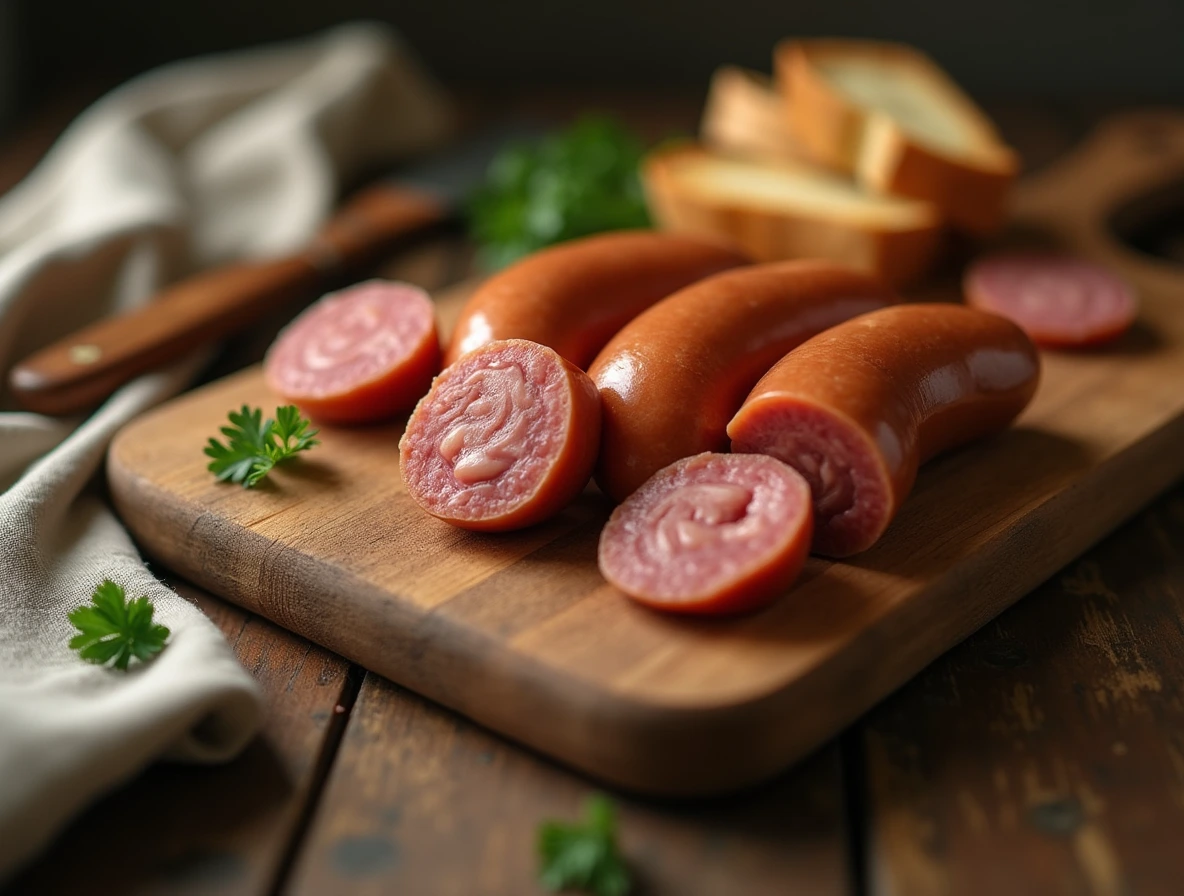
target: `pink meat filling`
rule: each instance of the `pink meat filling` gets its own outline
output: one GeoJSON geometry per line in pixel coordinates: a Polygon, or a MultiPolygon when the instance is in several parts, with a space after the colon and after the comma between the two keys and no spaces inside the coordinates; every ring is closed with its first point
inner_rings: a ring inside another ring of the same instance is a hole
{"type": "Polygon", "coordinates": [[[627,593],[673,604],[708,598],[759,572],[788,547],[807,519],[808,492],[800,477],[770,459],[716,454],[701,454],[672,464],[653,476],[617,508],[602,532],[599,549],[600,569],[608,580],[627,593]]]}
{"type": "Polygon", "coordinates": [[[511,341],[496,343],[465,356],[441,374],[410,417],[402,442],[404,482],[414,499],[431,512],[454,519],[479,520],[502,516],[529,501],[545,482],[563,448],[573,405],[567,377],[557,356],[528,342],[511,341]]]}
{"type": "Polygon", "coordinates": [[[866,438],[851,422],[818,406],[788,401],[762,403],[745,414],[742,425],[733,427],[732,451],[739,453],[754,453],[772,456],[794,467],[809,482],[814,506],[814,552],[829,556],[842,557],[864,550],[879,538],[891,519],[891,494],[886,472],[866,438]]]}
{"type": "Polygon", "coordinates": [[[1012,319],[1025,328],[1033,328],[1038,332],[1050,329],[1070,337],[1085,340],[1098,329],[1119,329],[1127,325],[1135,313],[1136,300],[1131,287],[1123,280],[1105,268],[1093,263],[1067,256],[1015,254],[991,257],[977,263],[970,273],[970,284],[980,299],[998,313],[1012,319]]]}
{"type": "Polygon", "coordinates": [[[339,394],[372,380],[406,359],[421,344],[434,323],[434,311],[430,300],[422,290],[409,284],[370,281],[326,296],[310,307],[281,333],[268,356],[267,367],[276,387],[285,394],[321,397],[339,394]]]}

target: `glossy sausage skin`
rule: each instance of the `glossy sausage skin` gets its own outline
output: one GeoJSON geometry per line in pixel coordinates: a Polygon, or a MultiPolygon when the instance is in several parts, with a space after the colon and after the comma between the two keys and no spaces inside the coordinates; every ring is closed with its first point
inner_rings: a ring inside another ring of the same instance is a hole
{"type": "Polygon", "coordinates": [[[663,300],[626,325],[599,354],[588,372],[600,391],[603,408],[602,441],[596,476],[598,484],[613,500],[622,501],[653,474],[678,459],[703,452],[727,449],[727,425],[759,378],[789,350],[830,326],[896,302],[896,295],[878,279],[828,261],[798,260],[738,268],[700,281],[663,300]]]}
{"type": "Polygon", "coordinates": [[[413,411],[399,445],[401,472],[409,495],[427,512],[458,527],[484,531],[507,531],[539,523],[563,509],[583,490],[590,478],[599,440],[600,406],[597,391],[586,374],[547,347],[524,340],[505,340],[485,345],[444,370],[413,411]]]}
{"type": "Polygon", "coordinates": [[[522,338],[548,346],[572,363],[586,369],[601,347],[628,321],[657,301],[695,281],[726,269],[749,263],[749,259],[736,250],[703,239],[648,231],[622,231],[581,238],[535,253],[492,277],[475,292],[461,312],[443,362],[450,365],[464,353],[496,339],[522,338]]]}
{"type": "Polygon", "coordinates": [[[728,427],[733,451],[770,454],[797,468],[811,484],[815,514],[814,552],[840,558],[865,550],[879,539],[913,485],[919,465],[937,453],[1005,428],[1032,399],[1039,377],[1039,357],[1031,341],[1019,327],[1002,317],[958,305],[899,305],[862,316],[820,334],[789,353],[760,380],[728,427]]]}

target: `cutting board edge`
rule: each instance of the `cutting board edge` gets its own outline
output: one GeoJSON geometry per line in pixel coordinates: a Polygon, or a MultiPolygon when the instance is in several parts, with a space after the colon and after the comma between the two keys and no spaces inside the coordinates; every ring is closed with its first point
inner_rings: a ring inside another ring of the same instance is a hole
{"type": "MultiPolygon", "coordinates": [[[[194,541],[202,524],[233,527],[256,552],[275,552],[275,542],[238,524],[223,521],[198,504],[162,500],[164,494],[123,459],[125,446],[136,444],[136,421],[117,434],[107,460],[112,497],[125,523],[152,556],[201,585],[490,728],[568,764],[631,791],[677,796],[708,795],[734,791],[766,780],[804,756],[934,660],[927,650],[901,653],[892,670],[861,686],[858,667],[845,661],[892,642],[915,643],[908,633],[932,615],[934,605],[953,600],[951,593],[1010,550],[1047,545],[1058,520],[1066,518],[1056,505],[1067,500],[1086,506],[1096,504],[1113,476],[1138,469],[1140,489],[1120,491],[1112,514],[1068,513],[1069,519],[1101,521],[1056,542],[1058,550],[1043,552],[1041,565],[1022,570],[995,593],[998,599],[953,624],[949,644],[961,641],[1120,524],[1184,473],[1184,451],[1175,463],[1160,443],[1184,444],[1184,413],[1104,462],[1102,467],[1118,467],[1110,476],[1096,475],[1039,503],[1024,519],[1022,527],[1004,533],[976,563],[963,564],[960,575],[885,615],[810,670],[731,704],[663,704],[595,685],[587,679],[509,649],[490,636],[382,592],[362,606],[400,615],[397,626],[378,618],[363,619],[362,631],[396,631],[405,642],[404,651],[392,651],[389,644],[356,645],[303,624],[309,617],[258,601],[258,579],[248,584],[225,574],[227,570],[257,567],[249,555],[215,566],[170,549],[165,533],[181,531],[194,541]],[[827,714],[810,714],[802,725],[799,693],[844,694],[844,699],[815,701],[831,708],[827,714]],[[523,711],[524,694],[531,694],[532,711],[523,711]],[[435,677],[441,665],[451,667],[445,677],[435,677]],[[445,682],[476,683],[472,690],[445,682]]],[[[319,560],[288,546],[282,556],[286,582],[302,582],[293,571],[300,562],[316,568],[319,560]]],[[[289,601],[314,603],[323,590],[306,585],[307,593],[289,594],[289,601]]],[[[355,578],[350,592],[379,589],[355,578]]]]}
{"type": "Polygon", "coordinates": [[[350,626],[318,632],[307,623],[317,616],[288,612],[288,607],[325,595],[313,576],[301,576],[300,562],[315,568],[317,559],[285,545],[277,555],[275,541],[242,526],[224,521],[199,504],[170,498],[123,459],[124,448],[137,440],[135,420],[117,435],[108,454],[107,472],[112,499],[121,518],[149,556],[197,584],[488,727],[570,765],[632,791],[668,795],[707,795],[731,792],[766,779],[818,745],[814,742],[800,747],[793,757],[750,761],[744,754],[753,745],[759,745],[769,722],[768,694],[733,704],[715,703],[698,707],[650,702],[626,692],[598,688],[588,679],[514,651],[487,634],[453,623],[447,616],[425,610],[338,570],[332,572],[344,584],[349,577],[351,595],[371,591],[380,599],[361,603],[364,608],[383,608],[402,617],[398,625],[371,616],[358,628],[365,632],[396,632],[406,643],[403,651],[376,642],[361,650],[343,639],[350,626]],[[258,580],[242,582],[229,572],[253,567],[252,554],[270,553],[269,565],[283,567],[286,581],[304,590],[288,591],[283,607],[258,601],[258,580]],[[239,543],[250,547],[215,564],[204,562],[204,554],[187,555],[171,548],[179,542],[168,534],[184,533],[186,543],[211,541],[203,526],[235,528],[239,543]],[[431,676],[434,666],[453,664],[450,680],[478,684],[470,693],[431,676]],[[524,693],[541,706],[531,713],[521,710],[524,693]],[[497,698],[508,691],[515,691],[515,708],[497,698]],[[431,657],[428,667],[418,665],[425,655],[431,657]],[[712,777],[712,768],[725,772],[712,777]]]}
{"type": "MultiPolygon", "coordinates": [[[[1106,459],[1093,473],[1028,510],[1019,525],[1010,527],[974,562],[961,563],[958,578],[943,577],[939,586],[926,589],[920,599],[903,600],[898,611],[887,615],[863,630],[821,665],[793,683],[819,691],[818,675],[832,675],[845,657],[867,656],[879,647],[895,643],[914,644],[917,631],[923,626],[932,627],[933,607],[958,606],[957,593],[967,582],[981,583],[991,578],[991,565],[1019,550],[1039,551],[1040,563],[1005,567],[1018,572],[1001,586],[996,582],[987,590],[997,598],[950,627],[947,651],[978,631],[1126,522],[1174,484],[1184,481],[1184,413],[1180,413],[1144,438],[1106,459]],[[1074,511],[1095,507],[1111,487],[1103,470],[1111,476],[1136,471],[1141,475],[1128,477],[1141,487],[1120,492],[1118,501],[1109,504],[1107,514],[1074,511]],[[1058,538],[1056,528],[1064,518],[1076,521],[1071,536],[1058,538]],[[1164,443],[1179,447],[1177,459],[1161,449],[1164,443]]],[[[901,663],[892,675],[881,674],[861,699],[850,703],[864,708],[835,716],[826,727],[837,732],[903,685],[946,651],[928,657],[925,650],[901,663]]],[[[836,685],[823,689],[823,699],[830,693],[848,695],[858,688],[858,682],[838,676],[836,685]]],[[[821,699],[820,704],[832,707],[840,702],[821,699]]]]}

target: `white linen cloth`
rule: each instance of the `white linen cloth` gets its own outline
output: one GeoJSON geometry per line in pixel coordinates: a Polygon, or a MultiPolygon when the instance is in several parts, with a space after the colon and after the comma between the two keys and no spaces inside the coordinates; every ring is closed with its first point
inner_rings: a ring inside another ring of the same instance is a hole
{"type": "MultiPolygon", "coordinates": [[[[393,34],[377,25],[349,25],[303,42],[175,64],[140,77],[103,98],[75,121],[36,170],[0,202],[0,373],[29,352],[95,319],[149,300],[159,286],[186,272],[235,258],[284,252],[306,241],[338,198],[340,181],[364,169],[428,147],[445,136],[450,118],[441,92],[393,34]]],[[[196,367],[193,358],[174,369],[132,382],[83,423],[0,409],[0,881],[47,842],[72,814],[158,757],[217,762],[234,756],[258,731],[263,709],[259,690],[215,627],[197,609],[153,578],[113,515],[88,488],[114,432],[137,413],[179,390],[196,367]],[[66,612],[85,603],[104,577],[154,601],[157,620],[172,629],[169,644],[153,662],[125,673],[87,664],[66,647],[73,632],[66,612]]]]}

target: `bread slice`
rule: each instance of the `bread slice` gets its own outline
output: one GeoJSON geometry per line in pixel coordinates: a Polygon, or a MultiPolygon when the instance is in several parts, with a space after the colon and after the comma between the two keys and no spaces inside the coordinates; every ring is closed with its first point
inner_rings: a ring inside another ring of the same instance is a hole
{"type": "Polygon", "coordinates": [[[716,155],[692,143],[656,150],[643,161],[642,175],[651,214],[663,229],[726,238],[761,261],[811,257],[829,258],[880,275],[896,286],[916,281],[930,268],[941,244],[941,220],[930,203],[868,193],[849,180],[808,164],[797,162],[771,163],[716,155]]]}
{"type": "Polygon", "coordinates": [[[805,158],[804,152],[791,137],[783,101],[769,76],[752,70],[734,66],[723,66],[716,70],[711,80],[700,126],[700,139],[709,149],[723,154],[755,159],[788,160],[805,158]]]}
{"type": "Polygon", "coordinates": [[[1018,170],[1018,157],[1001,139],[989,119],[934,62],[918,51],[899,44],[850,40],[784,40],[775,51],[777,82],[786,99],[791,132],[814,160],[852,175],[874,191],[928,200],[936,205],[954,226],[976,235],[990,234],[1005,221],[1007,191],[1018,170]]]}

